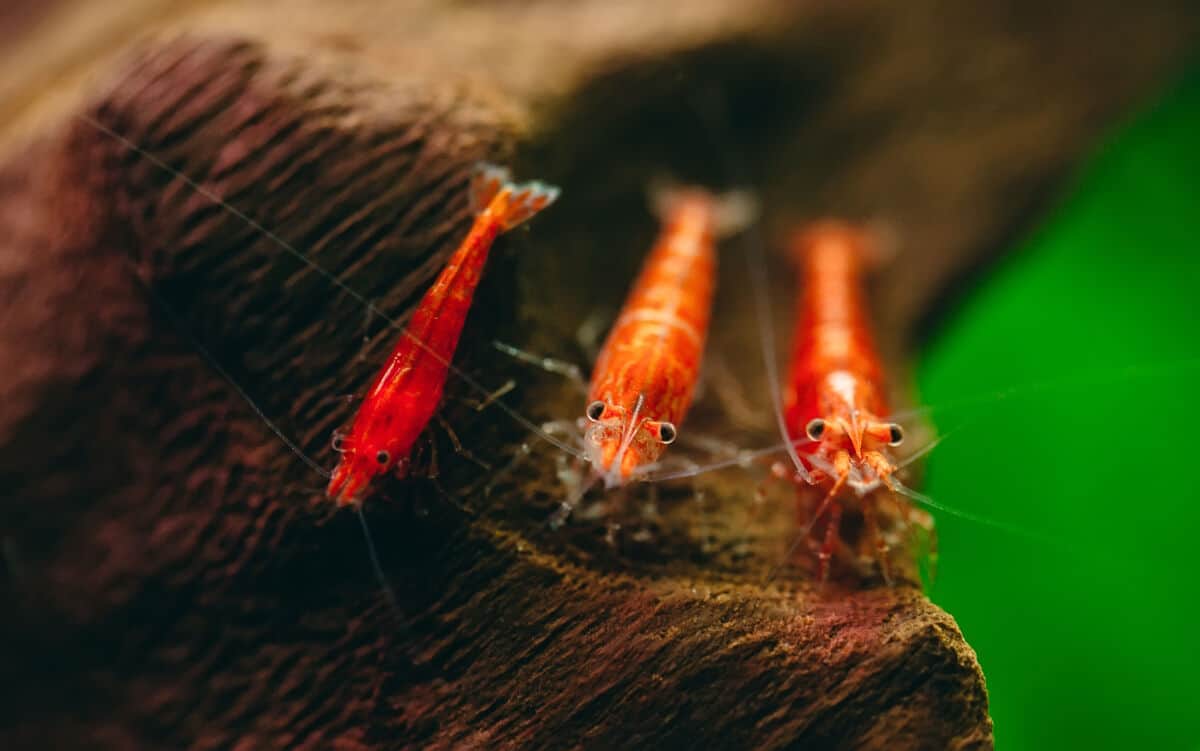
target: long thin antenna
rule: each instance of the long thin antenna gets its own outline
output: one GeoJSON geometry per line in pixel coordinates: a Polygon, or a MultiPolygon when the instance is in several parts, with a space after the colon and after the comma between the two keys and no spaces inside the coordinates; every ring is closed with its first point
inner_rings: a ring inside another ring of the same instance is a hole
{"type": "MultiPolygon", "coordinates": [[[[170,320],[176,330],[185,336],[195,351],[199,352],[208,365],[233,387],[242,399],[280,440],[288,448],[316,473],[326,479],[330,477],[329,473],[292,441],[274,421],[268,417],[251,396],[221,364],[208,348],[188,329],[159,293],[135,271],[134,276],[170,320]]],[[[355,504],[355,512],[360,521],[366,542],[371,565],[390,607],[398,620],[403,620],[397,597],[381,565],[374,541],[361,504],[355,504]]]]}
{"type": "Polygon", "coordinates": [[[961,430],[965,426],[960,426],[952,430],[946,432],[930,441],[929,443],[917,451],[907,457],[901,462],[896,465],[894,471],[898,471],[907,467],[919,460],[930,453],[939,445],[950,436],[961,430]]]}
{"type": "MultiPolygon", "coordinates": [[[[483,396],[487,397],[494,392],[448,361],[400,324],[336,276],[322,267],[278,235],[237,208],[173,167],[151,152],[141,147],[89,115],[77,113],[76,117],[135,151],[197,192],[247,224],[310,268],[412,340],[417,346],[483,396]]],[[[583,454],[567,444],[545,433],[534,423],[521,415],[502,401],[496,400],[494,404],[516,422],[566,453],[581,459],[586,458],[583,454]]]]}
{"type": "Polygon", "coordinates": [[[1056,541],[1048,537],[1017,526],[959,509],[939,502],[926,495],[907,487],[898,481],[893,481],[894,491],[930,508],[958,517],[971,522],[990,527],[1058,551],[1067,551],[1068,549],[1056,541]]]}
{"type": "MultiPolygon", "coordinates": [[[[783,408],[781,382],[776,354],[776,338],[771,310],[770,288],[766,267],[765,241],[762,236],[759,216],[755,216],[747,225],[745,232],[749,248],[745,255],[753,287],[754,306],[760,341],[760,346],[777,428],[797,473],[805,482],[812,483],[812,476],[803,463],[795,447],[794,439],[788,431],[783,408]]],[[[749,185],[748,178],[738,161],[731,156],[729,149],[723,148],[719,135],[720,130],[717,118],[693,97],[693,109],[705,125],[713,141],[714,153],[720,154],[724,160],[726,169],[736,183],[749,185]]]]}
{"type": "Polygon", "coordinates": [[[756,223],[749,233],[756,238],[746,256],[754,287],[755,311],[759,326],[760,344],[777,426],[787,452],[800,476],[808,483],[812,483],[812,476],[804,465],[795,447],[795,442],[788,429],[783,408],[781,383],[776,355],[776,339],[771,312],[769,283],[766,272],[766,261],[756,223]]]}
{"type": "Polygon", "coordinates": [[[326,479],[330,478],[331,474],[309,456],[293,441],[283,431],[264,411],[203,343],[191,332],[158,291],[145,281],[135,269],[133,275],[171,322],[174,328],[189,340],[190,345],[199,353],[212,369],[231,385],[243,400],[281,441],[286,446],[315,472],[326,479]]]}
{"type": "MultiPolygon", "coordinates": [[[[640,479],[646,482],[657,482],[689,478],[717,470],[737,466],[743,466],[757,459],[784,451],[788,448],[781,442],[765,447],[739,451],[736,456],[705,465],[691,467],[658,475],[653,473],[658,465],[647,465],[640,479]]],[[[794,445],[799,445],[811,442],[806,436],[803,440],[793,441],[794,445]]]]}
{"type": "Polygon", "coordinates": [[[374,540],[364,513],[361,502],[354,505],[356,515],[359,519],[366,543],[371,564],[375,574],[383,590],[390,607],[398,620],[403,621],[403,615],[396,594],[385,574],[380,561],[374,540]]]}
{"type": "Polygon", "coordinates": [[[938,404],[926,405],[894,413],[887,419],[899,421],[946,411],[976,406],[989,407],[1008,399],[1083,387],[1093,387],[1126,382],[1200,369],[1200,358],[1183,358],[1144,365],[1131,365],[1109,369],[1099,369],[1079,372],[1059,378],[1020,384],[1000,390],[978,394],[938,404]]]}

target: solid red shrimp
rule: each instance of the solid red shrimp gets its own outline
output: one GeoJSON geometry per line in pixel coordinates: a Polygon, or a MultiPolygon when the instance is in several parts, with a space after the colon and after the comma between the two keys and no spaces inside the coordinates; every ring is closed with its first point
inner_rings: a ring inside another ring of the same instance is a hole
{"type": "Polygon", "coordinates": [[[553,202],[560,190],[537,181],[515,186],[506,170],[485,164],[476,172],[471,185],[472,204],[479,210],[469,233],[420,302],[383,368],[377,374],[347,433],[335,437],[335,447],[342,455],[325,492],[340,506],[358,503],[374,478],[386,472],[406,473],[412,448],[439,406],[448,370],[493,241],[501,233],[514,228],[553,202]]]}
{"type": "Polygon", "coordinates": [[[711,312],[716,270],[715,236],[719,203],[709,192],[694,188],[671,192],[663,202],[664,226],[596,360],[590,385],[586,417],[594,424],[586,431],[585,442],[595,473],[603,476],[609,488],[629,481],[639,467],[655,462],[677,435],[677,428],[690,408],[699,373],[711,312]]]}
{"type": "MultiPolygon", "coordinates": [[[[862,273],[871,242],[865,232],[845,223],[824,220],[795,235],[791,248],[803,292],[799,299],[789,375],[783,393],[785,424],[790,437],[807,436],[810,442],[796,448],[813,482],[827,489],[815,515],[829,509],[826,532],[820,555],[820,577],[825,578],[837,539],[842,507],[836,498],[849,486],[868,493],[881,484],[895,492],[897,486],[892,476],[898,469],[889,449],[900,444],[904,433],[898,424],[883,419],[889,412],[883,391],[883,371],[872,338],[862,290],[862,273]]],[[[877,496],[868,494],[861,505],[868,534],[874,538],[883,575],[890,578],[887,546],[877,526],[877,496]]]]}

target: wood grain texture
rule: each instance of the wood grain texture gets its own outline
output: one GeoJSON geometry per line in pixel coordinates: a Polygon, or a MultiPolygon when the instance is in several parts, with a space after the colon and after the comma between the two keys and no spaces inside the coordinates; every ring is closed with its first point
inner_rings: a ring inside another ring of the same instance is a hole
{"type": "MultiPolygon", "coordinates": [[[[594,310],[618,303],[655,231],[642,192],[654,175],[762,186],[769,231],[827,210],[889,218],[901,237],[906,259],[875,288],[880,343],[899,370],[928,313],[1026,223],[1106,125],[1159,84],[1192,43],[1200,20],[1189,3],[1024,5],[1003,14],[942,3],[818,5],[687,1],[685,14],[674,3],[386,3],[339,12],[317,3],[197,3],[178,14],[75,95],[51,91],[58,116],[0,166],[0,517],[4,566],[0,656],[7,699],[0,710],[0,743],[6,748],[631,748],[990,748],[983,673],[953,621],[912,587],[858,586],[848,571],[825,593],[813,592],[802,565],[763,585],[797,527],[786,493],[769,505],[754,504],[752,476],[720,472],[695,483],[613,498],[609,514],[550,531],[543,522],[559,498],[554,452],[539,446],[485,494],[488,475],[438,440],[439,481],[385,484],[367,511],[402,613],[390,612],[369,569],[357,521],[321,501],[321,478],[284,446],[199,352],[206,349],[286,435],[324,466],[333,466],[328,435],[354,408],[341,397],[365,385],[394,335],[355,300],[246,222],[257,222],[390,315],[401,317],[468,227],[464,185],[473,162],[486,155],[565,186],[562,202],[497,248],[463,341],[459,365],[488,386],[520,380],[513,404],[538,420],[578,415],[582,398],[490,351],[496,336],[547,353],[578,357],[572,330],[594,310]],[[68,112],[83,112],[190,177],[188,183],[68,112]],[[215,205],[213,195],[239,208],[241,218],[215,205]]],[[[766,403],[743,267],[723,258],[712,341],[757,407],[766,403]]],[[[478,394],[452,379],[444,414],[475,454],[502,466],[529,437],[505,416],[464,403],[478,394]]],[[[692,432],[725,435],[728,422],[710,398],[688,417],[692,432]]],[[[781,332],[790,308],[786,281],[776,288],[781,332]]],[[[36,102],[7,123],[26,134],[36,102]]],[[[732,437],[760,441],[753,425],[732,437]]]]}

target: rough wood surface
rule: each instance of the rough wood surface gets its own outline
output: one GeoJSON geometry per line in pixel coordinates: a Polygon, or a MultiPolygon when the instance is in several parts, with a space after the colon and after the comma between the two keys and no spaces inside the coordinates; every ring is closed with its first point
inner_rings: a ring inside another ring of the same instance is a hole
{"type": "MultiPolygon", "coordinates": [[[[202,359],[206,349],[275,423],[321,464],[330,465],[329,434],[353,406],[338,397],[362,387],[393,335],[358,302],[209,197],[219,195],[392,315],[401,315],[466,227],[465,175],[479,157],[515,158],[520,172],[565,186],[565,199],[527,232],[505,239],[492,263],[461,349],[460,365],[490,387],[517,378],[511,402],[538,420],[575,416],[580,398],[564,385],[497,356],[486,343],[496,337],[582,360],[572,334],[581,321],[616,304],[654,230],[642,191],[654,175],[762,188],[769,235],[796,218],[832,211],[886,219],[899,235],[905,259],[880,280],[875,297],[882,338],[901,373],[905,354],[948,288],[1023,229],[1035,208],[1111,120],[1153,89],[1194,40],[1200,16],[1188,3],[1022,3],[1003,12],[938,2],[839,4],[838,9],[788,2],[383,3],[334,12],[320,3],[198,3],[176,13],[145,11],[167,29],[82,89],[86,100],[55,92],[55,118],[26,146],[11,146],[0,174],[0,543],[3,557],[0,675],[9,690],[0,709],[3,748],[988,748],[992,744],[982,672],[954,622],[911,586],[883,587],[845,573],[831,589],[817,593],[800,565],[764,586],[797,526],[785,492],[776,504],[753,502],[755,477],[742,471],[706,475],[694,484],[641,489],[558,532],[543,524],[562,491],[555,480],[556,455],[543,445],[487,488],[491,474],[454,455],[445,437],[438,438],[440,478],[387,485],[367,507],[402,614],[387,609],[368,564],[357,521],[320,500],[320,478],[282,445],[230,384],[202,359]],[[139,152],[65,112],[82,111],[190,177],[199,191],[139,152]]],[[[766,403],[739,244],[726,251],[713,346],[758,414],[766,403]]],[[[499,468],[529,436],[495,409],[476,412],[466,401],[479,395],[453,380],[444,414],[473,452],[499,468]]],[[[747,443],[765,439],[754,417],[734,430],[711,392],[687,426],[747,443]]],[[[27,133],[40,97],[5,112],[11,132],[27,133]]],[[[56,62],[70,81],[70,54],[56,62]]]]}

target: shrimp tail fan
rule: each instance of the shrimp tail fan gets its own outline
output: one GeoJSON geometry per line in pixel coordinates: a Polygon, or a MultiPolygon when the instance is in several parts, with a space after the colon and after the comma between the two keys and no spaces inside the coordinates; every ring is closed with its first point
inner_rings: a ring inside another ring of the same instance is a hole
{"type": "Polygon", "coordinates": [[[886,218],[876,217],[868,222],[857,224],[831,218],[826,218],[813,221],[791,236],[791,254],[794,262],[802,262],[815,244],[837,242],[853,247],[860,266],[864,272],[875,272],[889,265],[900,252],[900,233],[895,224],[886,218]]]}
{"type": "Polygon", "coordinates": [[[490,209],[498,212],[502,230],[507,232],[523,223],[555,201],[560,193],[560,188],[538,181],[517,184],[512,182],[511,172],[506,168],[487,163],[480,163],[473,174],[470,189],[471,208],[477,214],[490,209]]]}
{"type": "Polygon", "coordinates": [[[735,189],[719,194],[715,194],[701,187],[684,185],[665,178],[656,178],[649,186],[650,205],[661,220],[666,221],[689,202],[700,202],[706,204],[712,212],[715,231],[718,236],[727,237],[738,233],[745,229],[757,219],[760,212],[759,203],[754,193],[747,189],[735,189]]]}

